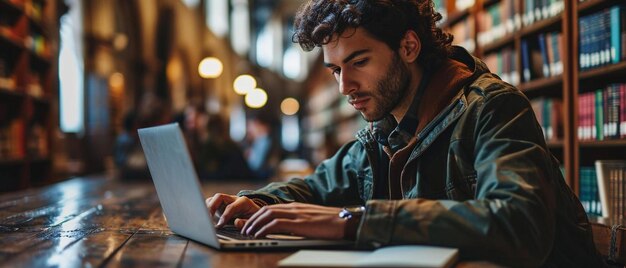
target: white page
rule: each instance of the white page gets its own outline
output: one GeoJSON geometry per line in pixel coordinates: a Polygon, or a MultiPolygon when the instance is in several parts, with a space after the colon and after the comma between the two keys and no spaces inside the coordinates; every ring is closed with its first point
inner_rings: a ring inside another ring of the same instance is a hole
{"type": "Polygon", "coordinates": [[[349,251],[327,250],[301,250],[280,261],[278,264],[282,267],[448,267],[455,263],[458,255],[458,249],[427,246],[409,245],[407,246],[395,246],[382,248],[375,251],[349,251]]]}

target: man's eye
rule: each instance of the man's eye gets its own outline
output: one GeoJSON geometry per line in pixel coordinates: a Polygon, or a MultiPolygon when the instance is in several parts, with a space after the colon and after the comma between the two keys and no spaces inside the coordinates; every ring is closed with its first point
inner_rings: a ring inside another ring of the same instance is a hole
{"type": "Polygon", "coordinates": [[[336,68],[332,69],[332,74],[335,75],[339,75],[341,71],[341,69],[339,68],[336,68]]]}
{"type": "Polygon", "coordinates": [[[358,66],[357,67],[365,65],[368,61],[370,59],[364,59],[362,60],[356,61],[354,64],[354,66],[358,66]]]}

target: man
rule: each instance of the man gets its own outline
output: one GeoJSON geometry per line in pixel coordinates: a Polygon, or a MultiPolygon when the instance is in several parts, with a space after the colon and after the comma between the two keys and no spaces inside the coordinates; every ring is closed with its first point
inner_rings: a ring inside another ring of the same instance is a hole
{"type": "Polygon", "coordinates": [[[332,239],[354,239],[357,247],[372,248],[395,244],[424,244],[459,248],[463,260],[486,260],[509,266],[602,267],[603,263],[595,250],[589,224],[580,203],[565,183],[557,163],[548,151],[540,128],[527,99],[521,92],[489,72],[484,64],[461,48],[450,46],[452,38],[434,25],[441,17],[427,0],[335,1],[313,0],[303,6],[296,18],[294,40],[307,50],[317,46],[322,47],[325,64],[339,84],[340,91],[371,125],[356,134],[357,140],[344,145],[335,155],[318,166],[315,172],[303,180],[295,179],[285,183],[273,183],[257,191],[243,191],[236,195],[217,194],[206,201],[211,213],[221,213],[218,227],[234,219],[243,233],[261,236],[271,233],[289,233],[310,237],[332,239]]]}

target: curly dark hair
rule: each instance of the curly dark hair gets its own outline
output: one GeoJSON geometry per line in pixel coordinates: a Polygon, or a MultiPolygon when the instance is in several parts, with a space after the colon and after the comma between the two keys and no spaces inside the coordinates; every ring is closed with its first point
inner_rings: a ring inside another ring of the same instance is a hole
{"type": "Polygon", "coordinates": [[[434,8],[432,0],[311,0],[300,8],[296,16],[294,24],[295,32],[292,37],[292,41],[299,44],[305,50],[309,51],[316,47],[320,47],[330,42],[333,35],[341,35],[347,30],[362,27],[374,38],[385,43],[394,51],[399,49],[401,40],[409,29],[415,31],[420,39],[422,46],[418,62],[425,69],[434,68],[451,54],[452,35],[441,30],[435,25],[442,17],[434,8]]]}

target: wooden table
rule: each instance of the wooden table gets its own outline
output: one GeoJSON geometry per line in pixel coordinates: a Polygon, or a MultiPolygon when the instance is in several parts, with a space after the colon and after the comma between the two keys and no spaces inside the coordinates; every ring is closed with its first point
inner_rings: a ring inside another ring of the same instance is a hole
{"type": "MultiPolygon", "coordinates": [[[[277,262],[295,251],[255,252],[220,252],[203,245],[173,234],[167,227],[155,190],[151,182],[137,183],[127,183],[101,178],[77,178],[44,188],[0,195],[0,266],[17,267],[74,266],[144,266],[148,267],[167,266],[239,267],[275,267],[277,262]]],[[[232,193],[244,188],[257,188],[257,185],[238,183],[221,184],[211,183],[206,185],[205,194],[211,194],[218,191],[232,193]]]]}
{"type": "MultiPolygon", "coordinates": [[[[102,177],[86,177],[69,180],[47,187],[0,195],[0,267],[97,267],[104,266],[157,267],[161,266],[172,267],[275,267],[279,260],[291,254],[296,250],[235,252],[219,251],[173,234],[167,227],[155,190],[151,182],[133,183],[108,180],[102,177]]],[[[242,189],[255,189],[262,185],[239,183],[209,183],[204,185],[204,194],[212,194],[216,192],[235,193],[242,189]]],[[[482,262],[475,263],[461,263],[456,267],[484,267],[493,265],[482,262]]]]}

